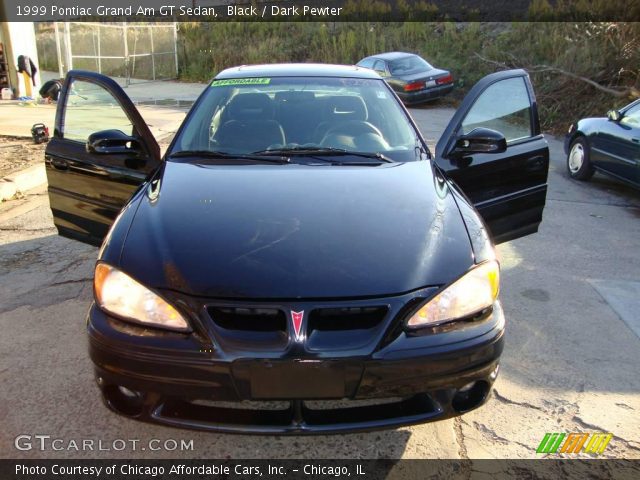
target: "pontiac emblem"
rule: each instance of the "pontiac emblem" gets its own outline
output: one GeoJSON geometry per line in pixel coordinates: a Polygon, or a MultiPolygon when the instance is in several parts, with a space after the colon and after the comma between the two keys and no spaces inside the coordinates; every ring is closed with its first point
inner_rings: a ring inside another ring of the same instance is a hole
{"type": "Polygon", "coordinates": [[[291,315],[294,329],[296,338],[298,341],[300,338],[300,336],[302,324],[304,313],[304,311],[298,312],[291,311],[291,315]]]}

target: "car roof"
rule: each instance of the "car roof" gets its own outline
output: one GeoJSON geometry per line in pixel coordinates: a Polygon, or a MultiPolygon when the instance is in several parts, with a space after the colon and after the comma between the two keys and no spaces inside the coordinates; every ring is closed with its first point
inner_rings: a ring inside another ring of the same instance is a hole
{"type": "Polygon", "coordinates": [[[388,52],[379,54],[371,55],[372,56],[366,58],[374,58],[386,60],[394,60],[411,56],[417,56],[416,54],[405,52],[400,52],[397,51],[393,52],[388,52]]]}
{"type": "Polygon", "coordinates": [[[369,69],[355,66],[326,64],[320,64],[304,63],[298,64],[293,63],[289,64],[274,64],[252,65],[245,65],[226,69],[216,75],[215,79],[251,78],[254,77],[286,77],[290,76],[327,77],[342,77],[353,78],[380,79],[379,75],[369,69]]]}

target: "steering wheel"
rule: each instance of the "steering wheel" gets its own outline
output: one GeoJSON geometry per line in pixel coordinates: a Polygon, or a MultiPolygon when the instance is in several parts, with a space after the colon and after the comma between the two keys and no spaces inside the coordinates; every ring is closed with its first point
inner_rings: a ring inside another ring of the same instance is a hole
{"type": "Polygon", "coordinates": [[[350,120],[348,121],[339,123],[339,124],[332,127],[327,131],[324,138],[326,138],[331,135],[346,135],[354,137],[364,134],[371,133],[383,137],[382,132],[372,124],[366,121],[354,120],[350,120]]]}

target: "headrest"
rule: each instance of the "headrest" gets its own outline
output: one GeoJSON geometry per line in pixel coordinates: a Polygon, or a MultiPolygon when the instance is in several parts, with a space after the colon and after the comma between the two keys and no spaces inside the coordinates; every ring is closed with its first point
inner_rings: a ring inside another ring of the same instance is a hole
{"type": "Polygon", "coordinates": [[[366,121],[368,117],[368,113],[366,105],[360,96],[335,96],[328,99],[328,114],[332,121],[355,120],[366,121]]]}
{"type": "Polygon", "coordinates": [[[243,120],[268,120],[273,118],[274,111],[273,102],[267,94],[263,93],[245,93],[234,96],[226,108],[228,114],[224,116],[228,119],[243,120]]]}

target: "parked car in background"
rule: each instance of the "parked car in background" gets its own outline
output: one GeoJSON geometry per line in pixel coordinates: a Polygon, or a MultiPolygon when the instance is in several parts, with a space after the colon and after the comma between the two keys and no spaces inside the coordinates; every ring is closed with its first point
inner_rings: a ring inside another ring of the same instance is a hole
{"type": "Polygon", "coordinates": [[[498,297],[500,273],[493,245],[537,232],[547,194],[548,146],[540,130],[536,102],[529,76],[524,70],[499,71],[480,80],[461,103],[432,154],[415,124],[387,83],[370,70],[352,66],[289,64],[234,67],[219,73],[194,104],[164,156],[139,112],[116,81],[94,72],[69,71],[58,103],[55,132],[45,152],[51,210],[59,234],[85,243],[101,244],[94,276],[94,301],[88,314],[89,349],[99,387],[109,408],[131,418],[169,425],[227,432],[298,434],[357,431],[440,420],[465,413],[484,404],[497,374],[504,340],[505,317],[498,297]]]}
{"type": "Polygon", "coordinates": [[[372,69],[382,76],[405,104],[416,104],[442,97],[452,91],[454,87],[454,80],[452,74],[448,71],[434,67],[418,55],[402,52],[388,52],[366,57],[358,62],[357,66],[372,69]]]}
{"type": "Polygon", "coordinates": [[[582,119],[571,125],[566,136],[564,145],[567,156],[567,167],[569,175],[573,178],[580,180],[589,180],[596,171],[610,175],[636,187],[640,187],[640,100],[636,100],[620,110],[612,110],[608,112],[607,117],[591,118],[582,119]]]}

